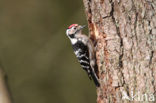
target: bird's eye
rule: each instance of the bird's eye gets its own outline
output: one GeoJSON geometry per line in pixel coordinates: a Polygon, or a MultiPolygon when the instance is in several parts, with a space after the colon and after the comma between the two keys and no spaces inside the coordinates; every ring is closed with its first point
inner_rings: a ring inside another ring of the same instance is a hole
{"type": "Polygon", "coordinates": [[[77,27],[74,27],[74,31],[76,28],[77,27]]]}

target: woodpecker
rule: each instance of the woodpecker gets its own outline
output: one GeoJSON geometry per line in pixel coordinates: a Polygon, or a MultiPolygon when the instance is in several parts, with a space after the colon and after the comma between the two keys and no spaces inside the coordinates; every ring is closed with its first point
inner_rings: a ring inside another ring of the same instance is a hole
{"type": "Polygon", "coordinates": [[[77,24],[73,24],[71,25],[70,25],[66,31],[66,34],[70,40],[72,45],[72,47],[76,56],[77,57],[79,62],[84,70],[87,72],[89,79],[93,80],[96,86],[99,87],[100,85],[98,78],[95,71],[96,71],[97,67],[95,61],[96,60],[95,57],[95,53],[93,44],[89,37],[83,34],[82,33],[82,29],[86,26],[82,26],[77,24]]]}

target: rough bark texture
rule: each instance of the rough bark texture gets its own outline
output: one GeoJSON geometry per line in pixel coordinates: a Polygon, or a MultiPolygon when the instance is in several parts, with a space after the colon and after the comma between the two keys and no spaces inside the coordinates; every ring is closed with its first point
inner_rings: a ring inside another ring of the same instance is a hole
{"type": "Polygon", "coordinates": [[[1,67],[0,69],[0,103],[11,103],[10,95],[9,94],[8,89],[6,85],[5,79],[5,75],[4,71],[2,71],[1,67]]]}
{"type": "Polygon", "coordinates": [[[89,30],[90,34],[92,40],[96,41],[96,54],[99,73],[99,77],[101,85],[100,88],[97,88],[97,103],[132,103],[139,102],[143,103],[151,102],[156,103],[156,43],[156,0],[83,0],[87,17],[89,30]]]}

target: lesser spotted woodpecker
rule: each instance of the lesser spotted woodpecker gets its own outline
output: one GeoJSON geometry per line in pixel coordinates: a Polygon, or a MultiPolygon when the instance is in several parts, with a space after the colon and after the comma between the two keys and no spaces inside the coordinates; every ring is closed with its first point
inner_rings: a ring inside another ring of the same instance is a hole
{"type": "Polygon", "coordinates": [[[83,69],[86,71],[90,79],[93,79],[94,82],[97,87],[101,86],[100,85],[99,80],[98,82],[98,78],[95,71],[96,71],[95,68],[96,63],[95,62],[95,56],[94,47],[92,42],[89,38],[89,37],[81,33],[83,28],[86,26],[82,26],[77,24],[73,24],[71,25],[70,25],[66,31],[66,34],[70,40],[72,45],[72,47],[74,50],[74,52],[83,69]]]}

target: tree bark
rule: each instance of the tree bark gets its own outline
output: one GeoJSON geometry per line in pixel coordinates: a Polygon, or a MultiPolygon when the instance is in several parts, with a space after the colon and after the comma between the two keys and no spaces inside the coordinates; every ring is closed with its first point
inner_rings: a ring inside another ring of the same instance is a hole
{"type": "Polygon", "coordinates": [[[156,43],[156,0],[83,0],[88,22],[89,31],[91,39],[95,42],[96,50],[96,54],[98,69],[98,74],[101,86],[97,90],[97,103],[134,103],[138,102],[145,103],[150,102],[156,103],[156,43]]]}
{"type": "Polygon", "coordinates": [[[5,80],[5,75],[4,71],[0,68],[0,103],[11,103],[11,101],[10,94],[9,94],[7,86],[5,80]]]}

